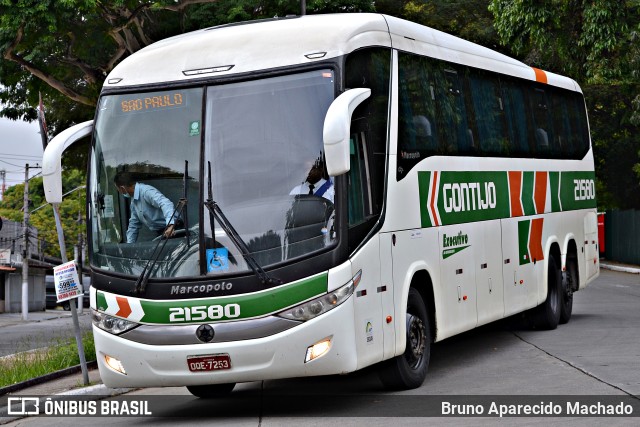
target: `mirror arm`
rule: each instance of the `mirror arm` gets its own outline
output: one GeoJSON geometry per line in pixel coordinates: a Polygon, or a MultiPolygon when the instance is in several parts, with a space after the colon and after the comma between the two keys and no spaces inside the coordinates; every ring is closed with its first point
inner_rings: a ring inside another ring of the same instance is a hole
{"type": "Polygon", "coordinates": [[[54,204],[58,204],[62,202],[62,195],[61,158],[63,153],[67,148],[80,139],[90,134],[93,130],[93,119],[73,126],[63,131],[52,139],[46,147],[43,157],[43,165],[42,170],[44,191],[47,202],[54,204]]]}
{"type": "Polygon", "coordinates": [[[354,88],[346,91],[337,97],[330,106],[325,117],[323,132],[323,138],[327,171],[330,176],[336,176],[350,171],[350,128],[352,115],[357,106],[371,96],[371,90],[367,88],[354,88]]]}

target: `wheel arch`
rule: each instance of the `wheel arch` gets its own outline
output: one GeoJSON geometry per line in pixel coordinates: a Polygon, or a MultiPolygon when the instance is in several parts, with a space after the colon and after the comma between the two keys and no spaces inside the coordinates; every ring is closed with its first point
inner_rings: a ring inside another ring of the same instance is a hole
{"type": "Polygon", "coordinates": [[[438,321],[437,310],[439,297],[438,290],[434,285],[434,276],[430,268],[426,264],[420,263],[414,263],[408,270],[403,284],[401,289],[400,298],[396,300],[396,321],[397,323],[395,356],[403,354],[406,344],[406,324],[402,319],[406,317],[409,288],[416,288],[425,303],[429,320],[431,336],[433,343],[437,341],[438,321]]]}

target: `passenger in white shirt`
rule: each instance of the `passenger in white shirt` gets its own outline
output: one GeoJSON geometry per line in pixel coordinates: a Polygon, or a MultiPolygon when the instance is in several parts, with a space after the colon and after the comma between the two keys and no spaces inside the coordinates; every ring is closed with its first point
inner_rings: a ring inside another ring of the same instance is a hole
{"type": "Polygon", "coordinates": [[[290,195],[306,194],[320,196],[325,198],[331,202],[334,203],[334,188],[333,183],[330,178],[326,174],[323,165],[320,160],[316,160],[316,161],[310,170],[305,181],[291,190],[290,195]]]}

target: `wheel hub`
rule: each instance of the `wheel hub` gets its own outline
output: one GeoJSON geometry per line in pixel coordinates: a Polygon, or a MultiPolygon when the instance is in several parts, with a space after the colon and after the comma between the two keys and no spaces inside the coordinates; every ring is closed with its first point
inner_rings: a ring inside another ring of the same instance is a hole
{"type": "Polygon", "coordinates": [[[407,313],[407,350],[405,354],[407,361],[412,368],[416,368],[421,362],[426,346],[426,335],[425,324],[420,318],[409,313],[407,313]]]}

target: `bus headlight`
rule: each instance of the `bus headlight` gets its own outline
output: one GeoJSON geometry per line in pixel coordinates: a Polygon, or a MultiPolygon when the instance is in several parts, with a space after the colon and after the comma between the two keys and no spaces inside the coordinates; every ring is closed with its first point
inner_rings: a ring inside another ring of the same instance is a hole
{"type": "Polygon", "coordinates": [[[140,324],[119,318],[108,315],[104,313],[99,312],[93,308],[91,311],[92,317],[92,321],[94,325],[107,332],[117,335],[132,329],[138,326],[140,324]]]}
{"type": "Polygon", "coordinates": [[[284,318],[300,321],[307,321],[312,319],[333,309],[341,304],[349,298],[353,293],[361,278],[362,273],[361,269],[347,284],[333,291],[314,299],[279,313],[277,315],[284,318]]]}

